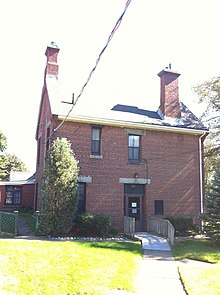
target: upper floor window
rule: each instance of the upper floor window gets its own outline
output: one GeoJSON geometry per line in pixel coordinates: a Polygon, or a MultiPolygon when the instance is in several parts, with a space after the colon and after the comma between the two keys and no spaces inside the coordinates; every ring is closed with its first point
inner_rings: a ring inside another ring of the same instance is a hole
{"type": "Polygon", "coordinates": [[[99,127],[92,127],[92,135],[91,150],[91,154],[94,155],[101,155],[101,128],[99,127]]]}
{"type": "Polygon", "coordinates": [[[139,163],[140,161],[140,135],[129,135],[128,140],[128,159],[130,163],[139,163]]]}
{"type": "Polygon", "coordinates": [[[8,205],[20,205],[21,203],[21,187],[19,186],[6,186],[6,191],[5,204],[8,205]]]}

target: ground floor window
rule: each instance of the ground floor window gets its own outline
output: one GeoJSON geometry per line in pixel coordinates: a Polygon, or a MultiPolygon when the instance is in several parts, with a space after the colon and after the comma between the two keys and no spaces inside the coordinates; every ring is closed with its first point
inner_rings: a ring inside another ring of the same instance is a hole
{"type": "Polygon", "coordinates": [[[22,190],[21,186],[6,186],[6,191],[5,204],[8,205],[20,205],[21,203],[21,198],[22,190]]]}
{"type": "Polygon", "coordinates": [[[86,208],[86,184],[84,183],[78,183],[77,194],[78,205],[77,206],[77,214],[83,214],[85,212],[86,208]]]}
{"type": "Polygon", "coordinates": [[[154,204],[155,215],[163,215],[164,213],[164,201],[162,200],[156,200],[155,199],[154,204]]]}

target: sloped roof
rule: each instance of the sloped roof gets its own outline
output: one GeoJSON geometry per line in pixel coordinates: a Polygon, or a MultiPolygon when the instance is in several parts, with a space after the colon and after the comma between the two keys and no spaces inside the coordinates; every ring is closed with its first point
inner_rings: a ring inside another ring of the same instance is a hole
{"type": "Polygon", "coordinates": [[[35,174],[31,175],[30,177],[30,175],[26,178],[24,180],[22,176],[20,179],[15,179],[8,181],[0,181],[0,185],[19,185],[34,184],[35,182],[35,174]]]}
{"type": "MultiPolygon", "coordinates": [[[[161,117],[159,112],[139,108],[138,106],[134,106],[114,103],[114,99],[106,98],[101,101],[92,97],[88,98],[85,100],[83,99],[78,101],[69,115],[68,120],[76,118],[81,119],[89,118],[90,121],[99,119],[100,124],[102,120],[107,120],[125,124],[127,123],[140,124],[155,126],[177,127],[182,129],[208,131],[208,130],[196,116],[181,102],[181,109],[182,115],[180,120],[174,121],[170,121],[161,117]]],[[[68,90],[63,88],[56,78],[47,76],[46,83],[52,110],[52,114],[57,115],[61,117],[65,117],[71,108],[71,104],[62,102],[67,98],[71,98],[72,94],[68,90]]],[[[109,96],[107,92],[105,96],[109,96]]]]}

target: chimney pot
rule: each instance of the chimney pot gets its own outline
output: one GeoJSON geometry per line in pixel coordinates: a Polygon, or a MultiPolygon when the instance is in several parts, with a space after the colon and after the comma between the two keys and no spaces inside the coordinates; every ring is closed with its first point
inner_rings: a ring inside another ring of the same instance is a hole
{"type": "Polygon", "coordinates": [[[50,45],[48,45],[46,50],[45,54],[47,58],[47,62],[45,72],[45,78],[46,76],[46,75],[51,76],[55,76],[57,79],[58,75],[58,68],[59,68],[57,63],[57,59],[59,51],[59,49],[56,43],[52,41],[50,45]]]}
{"type": "Polygon", "coordinates": [[[158,73],[158,75],[160,78],[161,91],[160,96],[160,106],[159,108],[160,112],[164,118],[170,118],[177,119],[181,117],[181,109],[179,101],[178,76],[179,78],[180,74],[172,70],[171,69],[171,64],[166,68],[165,69],[158,73]]]}

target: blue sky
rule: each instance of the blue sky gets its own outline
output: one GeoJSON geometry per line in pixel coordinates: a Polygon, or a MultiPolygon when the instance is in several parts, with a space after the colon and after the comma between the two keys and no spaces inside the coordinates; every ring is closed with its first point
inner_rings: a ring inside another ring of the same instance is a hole
{"type": "MultiPolygon", "coordinates": [[[[1,66],[0,77],[1,81],[0,94],[0,128],[8,139],[8,152],[15,153],[34,173],[35,167],[36,147],[35,134],[46,59],[44,54],[47,46],[51,41],[55,41],[60,49],[59,60],[60,70],[59,80],[77,95],[85,82],[90,71],[93,67],[100,51],[104,46],[111,31],[124,8],[126,0],[32,0],[8,0],[0,2],[0,17],[1,35],[0,62],[1,66]]],[[[182,74],[179,79],[180,99],[196,114],[200,114],[200,108],[196,101],[196,97],[192,90],[192,86],[219,75],[220,63],[219,54],[220,50],[219,31],[220,26],[219,9],[219,0],[187,0],[183,1],[169,0],[132,0],[120,26],[104,54],[92,78],[81,99],[97,99],[102,103],[108,97],[120,103],[128,103],[144,108],[156,110],[159,105],[159,94],[160,88],[157,74],[171,62],[172,68],[182,74]]]]}

